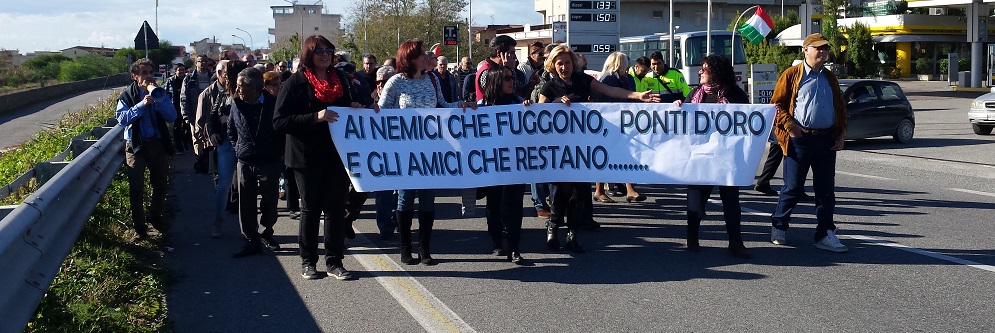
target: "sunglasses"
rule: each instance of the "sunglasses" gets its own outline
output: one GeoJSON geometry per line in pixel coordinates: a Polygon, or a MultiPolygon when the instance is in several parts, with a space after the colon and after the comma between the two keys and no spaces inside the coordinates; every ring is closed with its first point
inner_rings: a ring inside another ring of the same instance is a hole
{"type": "Polygon", "coordinates": [[[819,51],[826,51],[830,50],[830,46],[828,45],[823,45],[815,48],[819,51]]]}
{"type": "Polygon", "coordinates": [[[327,48],[323,48],[317,47],[314,50],[314,54],[320,55],[329,54],[334,54],[335,50],[336,49],[331,47],[327,48]]]}

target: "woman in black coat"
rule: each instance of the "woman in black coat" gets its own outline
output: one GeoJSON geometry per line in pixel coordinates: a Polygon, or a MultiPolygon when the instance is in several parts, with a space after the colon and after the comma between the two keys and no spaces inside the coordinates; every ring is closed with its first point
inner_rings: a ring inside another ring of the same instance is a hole
{"type": "Polygon", "coordinates": [[[315,280],[321,276],[316,272],[319,218],[324,212],[324,244],[326,252],[325,261],[329,275],[340,280],[351,279],[351,273],[343,267],[345,222],[344,211],[350,181],[331,138],[327,123],[337,121],[339,116],[337,112],[325,109],[330,106],[349,107],[365,107],[355,102],[351,92],[350,81],[345,73],[333,67],[335,46],[323,36],[313,34],[303,43],[300,69],[285,82],[277,98],[273,122],[275,130],[286,134],[285,165],[293,171],[298,185],[302,203],[299,233],[299,244],[302,261],[302,278],[315,280]]]}
{"type": "MultiPolygon", "coordinates": [[[[702,67],[699,71],[701,85],[691,91],[685,102],[690,103],[717,103],[722,104],[733,103],[742,104],[750,102],[747,94],[736,84],[734,70],[729,60],[719,55],[708,55],[702,61],[702,67]]],[[[729,242],[728,252],[737,258],[747,259],[751,258],[742,241],[741,228],[741,209],[739,197],[739,187],[733,186],[719,186],[719,190],[729,242]]],[[[687,201],[688,226],[687,235],[687,250],[694,252],[700,251],[698,236],[701,221],[705,214],[704,208],[715,185],[688,185],[687,201]]],[[[680,100],[674,103],[680,105],[680,100]]]]}

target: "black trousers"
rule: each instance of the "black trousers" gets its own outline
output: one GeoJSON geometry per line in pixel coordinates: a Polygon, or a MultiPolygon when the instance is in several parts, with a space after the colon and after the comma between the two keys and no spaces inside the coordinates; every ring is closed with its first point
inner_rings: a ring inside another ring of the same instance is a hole
{"type": "Polygon", "coordinates": [[[762,170],[756,184],[759,187],[769,187],[770,183],[774,176],[784,157],[783,153],[779,144],[775,143],[770,143],[767,154],[767,157],[762,170]]]}
{"type": "Polygon", "coordinates": [[[146,218],[144,207],[145,169],[148,168],[152,191],[151,201],[149,207],[148,218],[155,225],[161,222],[162,209],[168,189],[169,156],[163,145],[168,143],[164,143],[157,139],[146,139],[139,153],[134,153],[131,140],[126,143],[126,163],[128,167],[127,175],[129,183],[129,197],[133,226],[136,231],[143,233],[147,231],[146,218]]]}
{"type": "Polygon", "coordinates": [[[300,196],[295,174],[292,168],[285,168],[283,175],[285,182],[285,192],[288,211],[297,212],[301,210],[300,205],[300,196]]]}
{"type": "Polygon", "coordinates": [[[349,186],[349,180],[343,168],[303,168],[293,169],[296,178],[302,203],[298,243],[302,260],[302,265],[316,265],[318,260],[318,235],[320,222],[319,218],[324,214],[323,238],[325,249],[325,257],[326,265],[330,267],[342,266],[342,260],[344,256],[344,232],[345,224],[344,212],[349,186]]]}
{"type": "Polygon", "coordinates": [[[558,226],[567,225],[569,229],[574,229],[593,218],[593,204],[591,183],[562,183],[550,183],[550,195],[552,199],[551,214],[550,218],[551,222],[558,226]]]}
{"type": "Polygon", "coordinates": [[[501,240],[503,231],[507,231],[507,250],[513,252],[519,252],[520,237],[521,233],[523,218],[523,201],[525,189],[525,184],[515,184],[513,185],[493,186],[484,188],[486,195],[486,220],[489,233],[494,240],[501,240]]]}
{"type": "Polygon", "coordinates": [[[260,224],[271,234],[277,219],[277,204],[278,198],[279,176],[282,169],[282,163],[278,162],[260,165],[250,165],[239,161],[236,168],[237,172],[239,216],[239,220],[243,236],[250,241],[258,242],[260,237],[258,229],[260,224]],[[257,221],[257,195],[260,199],[258,207],[261,215],[257,221]]]}
{"type": "MultiPolygon", "coordinates": [[[[719,192],[722,203],[724,219],[730,244],[736,245],[742,243],[741,228],[741,218],[742,214],[739,197],[739,187],[733,186],[719,186],[719,192]]],[[[688,225],[691,231],[697,232],[698,227],[705,214],[705,206],[715,185],[688,185],[687,203],[688,225]]]]}

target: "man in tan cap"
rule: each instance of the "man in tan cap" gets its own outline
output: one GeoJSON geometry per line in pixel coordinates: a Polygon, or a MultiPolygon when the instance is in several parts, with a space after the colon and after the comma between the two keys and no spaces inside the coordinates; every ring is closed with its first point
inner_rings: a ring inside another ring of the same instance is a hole
{"type": "Polygon", "coordinates": [[[845,131],[847,127],[845,104],[835,75],[823,67],[830,54],[830,43],[822,34],[816,33],[805,37],[803,44],[804,62],[786,69],[778,79],[772,98],[776,111],[773,129],[785,157],[783,165],[783,185],[772,219],[771,240],[774,244],[784,245],[792,211],[804,193],[804,183],[810,167],[813,175],[817,224],[814,240],[816,248],[836,252],[846,252],[847,248],[838,239],[833,218],[835,203],[834,191],[836,152],[843,148],[845,131]]]}

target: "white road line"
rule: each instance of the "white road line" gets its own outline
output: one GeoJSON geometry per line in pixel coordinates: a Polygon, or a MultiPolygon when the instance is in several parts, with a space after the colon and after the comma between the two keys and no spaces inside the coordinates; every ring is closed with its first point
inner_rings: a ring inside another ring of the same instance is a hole
{"type": "MultiPolygon", "coordinates": [[[[392,260],[378,248],[351,244],[350,247],[360,253],[350,255],[359,261],[374,277],[407,311],[427,332],[476,332],[473,328],[415,279],[406,272],[402,267],[392,260]]],[[[360,233],[356,233],[359,245],[373,245],[370,241],[360,233]]]]}
{"type": "Polygon", "coordinates": [[[896,179],[890,178],[877,176],[860,174],[856,173],[845,172],[841,171],[838,171],[835,173],[850,176],[867,178],[881,180],[885,180],[894,181],[898,179],[896,179]]]}
{"type": "MultiPolygon", "coordinates": [[[[933,258],[951,262],[991,272],[995,272],[995,266],[987,265],[968,260],[911,247],[892,242],[865,236],[857,235],[837,235],[841,238],[853,239],[860,240],[909,252],[933,258]]],[[[771,213],[765,213],[743,207],[742,209],[743,213],[758,216],[770,217],[771,213]]],[[[710,199],[709,202],[721,205],[721,201],[710,199]]]]}
{"type": "Polygon", "coordinates": [[[947,190],[960,192],[979,195],[987,196],[991,197],[995,197],[995,193],[993,193],[978,191],[965,189],[955,188],[947,188],[947,190]]]}

